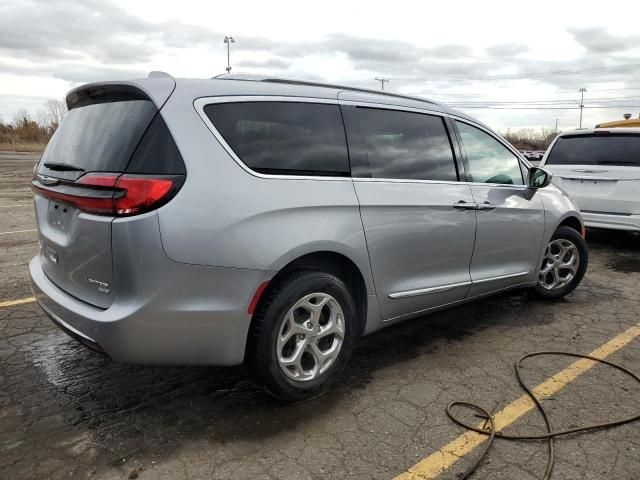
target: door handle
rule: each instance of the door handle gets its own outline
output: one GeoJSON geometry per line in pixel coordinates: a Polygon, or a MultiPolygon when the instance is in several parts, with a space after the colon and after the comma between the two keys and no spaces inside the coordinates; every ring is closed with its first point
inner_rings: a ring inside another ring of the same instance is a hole
{"type": "Polygon", "coordinates": [[[479,205],[475,202],[469,202],[462,200],[459,201],[453,204],[453,208],[455,208],[461,210],[477,210],[479,205]]]}
{"type": "Polygon", "coordinates": [[[496,205],[488,201],[486,201],[479,205],[478,206],[477,210],[492,210],[496,208],[496,205]]]}

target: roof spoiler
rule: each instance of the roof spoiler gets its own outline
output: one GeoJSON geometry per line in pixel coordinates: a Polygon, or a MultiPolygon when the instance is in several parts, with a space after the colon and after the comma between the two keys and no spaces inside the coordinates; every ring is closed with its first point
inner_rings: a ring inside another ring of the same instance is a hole
{"type": "Polygon", "coordinates": [[[152,100],[158,108],[161,108],[174,91],[176,83],[174,78],[163,72],[151,72],[146,79],[123,81],[108,81],[85,84],[71,90],[66,97],[67,106],[69,110],[93,104],[117,101],[134,100],[152,100]]]}
{"type": "Polygon", "coordinates": [[[149,73],[147,78],[169,78],[173,79],[173,76],[166,72],[162,71],[152,71],[149,73]]]}

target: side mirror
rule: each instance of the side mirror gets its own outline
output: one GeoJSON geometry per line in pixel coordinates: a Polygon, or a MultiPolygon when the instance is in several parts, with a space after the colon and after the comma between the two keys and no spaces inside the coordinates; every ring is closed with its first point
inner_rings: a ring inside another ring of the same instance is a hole
{"type": "Polygon", "coordinates": [[[533,167],[529,169],[529,173],[528,184],[529,188],[536,189],[543,188],[547,186],[551,183],[552,177],[551,173],[542,168],[537,167],[533,167]]]}

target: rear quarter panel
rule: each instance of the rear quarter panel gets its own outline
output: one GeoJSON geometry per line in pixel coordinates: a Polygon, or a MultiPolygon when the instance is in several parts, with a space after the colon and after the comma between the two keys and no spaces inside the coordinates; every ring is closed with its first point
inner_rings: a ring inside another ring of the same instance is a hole
{"type": "Polygon", "coordinates": [[[262,178],[245,171],[221,145],[196,111],[188,91],[180,91],[179,85],[162,113],[184,159],[187,170],[187,181],[175,199],[158,211],[163,246],[168,256],[175,261],[193,264],[277,271],[299,256],[316,251],[333,251],[347,256],[358,266],[363,275],[369,293],[373,293],[373,285],[358,204],[352,181],[348,178],[335,180],[285,178],[262,178]]]}

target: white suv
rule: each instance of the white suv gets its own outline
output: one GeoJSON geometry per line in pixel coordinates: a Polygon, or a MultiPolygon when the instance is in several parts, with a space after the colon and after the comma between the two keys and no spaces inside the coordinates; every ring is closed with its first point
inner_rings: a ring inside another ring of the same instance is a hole
{"type": "Polygon", "coordinates": [[[570,194],[581,210],[586,227],[591,227],[635,231],[640,231],[640,128],[618,128],[614,129],[594,129],[574,131],[560,134],[551,145],[540,166],[553,172],[553,183],[560,187],[570,194]]]}

